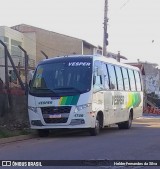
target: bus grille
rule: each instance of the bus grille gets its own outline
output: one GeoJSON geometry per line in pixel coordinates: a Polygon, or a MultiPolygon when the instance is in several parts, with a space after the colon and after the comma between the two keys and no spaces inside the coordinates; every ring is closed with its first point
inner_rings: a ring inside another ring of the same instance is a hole
{"type": "Polygon", "coordinates": [[[68,119],[71,108],[71,106],[57,106],[55,107],[42,107],[41,109],[42,113],[45,123],[66,123],[68,119]],[[60,115],[62,116],[60,117],[56,117],[56,116],[60,115]],[[54,116],[55,115],[55,118],[54,116]]]}

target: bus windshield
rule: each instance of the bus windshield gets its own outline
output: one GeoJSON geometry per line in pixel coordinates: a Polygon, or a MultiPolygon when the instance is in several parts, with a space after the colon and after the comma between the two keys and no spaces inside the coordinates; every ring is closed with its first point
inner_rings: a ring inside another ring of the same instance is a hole
{"type": "Polygon", "coordinates": [[[64,61],[65,62],[53,62],[44,64],[40,64],[37,68],[31,84],[30,87],[30,94],[37,96],[55,96],[74,95],[81,94],[90,91],[91,88],[92,70],[91,62],[71,62],[73,61],[68,62],[64,61]]]}

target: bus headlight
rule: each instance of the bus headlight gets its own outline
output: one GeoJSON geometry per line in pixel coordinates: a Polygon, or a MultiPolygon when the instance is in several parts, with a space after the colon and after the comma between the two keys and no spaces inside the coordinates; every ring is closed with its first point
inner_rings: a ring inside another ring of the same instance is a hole
{"type": "Polygon", "coordinates": [[[77,106],[76,107],[74,112],[77,113],[77,112],[82,110],[91,106],[91,103],[86,104],[77,106]]]}
{"type": "Polygon", "coordinates": [[[36,113],[37,113],[37,107],[34,107],[28,106],[28,109],[36,113]]]}

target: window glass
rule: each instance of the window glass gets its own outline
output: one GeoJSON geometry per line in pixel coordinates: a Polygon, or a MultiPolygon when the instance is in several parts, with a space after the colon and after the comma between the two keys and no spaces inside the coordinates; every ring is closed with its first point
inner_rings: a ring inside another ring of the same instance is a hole
{"type": "MultiPolygon", "coordinates": [[[[9,47],[9,38],[8,37],[0,36],[0,40],[2,40],[5,44],[7,47],[8,49],[9,47]]],[[[0,64],[1,62],[1,61],[4,57],[4,48],[0,43],[0,64]]]]}
{"type": "Polygon", "coordinates": [[[117,77],[118,89],[119,90],[124,90],[123,81],[121,69],[119,66],[115,66],[116,73],[117,77]]]}
{"type": "Polygon", "coordinates": [[[104,63],[102,63],[102,69],[104,74],[103,76],[103,80],[104,82],[103,81],[104,88],[108,90],[109,88],[109,79],[107,65],[104,63]]]}
{"type": "Polygon", "coordinates": [[[0,47],[0,58],[4,58],[4,48],[1,44],[0,47]]]}
{"type": "Polygon", "coordinates": [[[134,70],[134,71],[136,82],[137,91],[141,91],[142,90],[141,83],[140,76],[139,72],[134,70]]]}
{"type": "Polygon", "coordinates": [[[94,78],[93,76],[94,80],[93,85],[95,91],[103,89],[104,87],[102,83],[102,76],[100,75],[98,75],[98,69],[102,69],[102,63],[99,61],[95,61],[94,65],[95,63],[94,70],[94,78]]]}
{"type": "Polygon", "coordinates": [[[21,42],[11,39],[11,45],[16,46],[18,46],[22,44],[21,42]]]}
{"type": "Polygon", "coordinates": [[[110,89],[115,90],[117,90],[117,86],[116,79],[115,70],[113,65],[108,64],[107,66],[108,66],[109,75],[110,81],[110,89]]]}
{"type": "Polygon", "coordinates": [[[137,90],[136,89],[135,83],[135,79],[134,75],[133,70],[128,69],[129,76],[131,89],[133,91],[137,90]]]}
{"type": "Polygon", "coordinates": [[[126,91],[130,90],[129,84],[129,80],[127,70],[126,68],[122,68],[122,71],[124,83],[124,87],[126,91]]]}
{"type": "Polygon", "coordinates": [[[4,42],[8,44],[9,44],[9,38],[8,37],[4,37],[4,42]]]}
{"type": "Polygon", "coordinates": [[[11,42],[11,55],[14,56],[18,57],[22,57],[22,52],[18,46],[21,46],[23,44],[20,42],[12,39],[11,42]]]}
{"type": "Polygon", "coordinates": [[[52,62],[41,64],[38,66],[34,76],[32,82],[30,89],[30,92],[33,94],[40,95],[45,93],[46,94],[52,94],[67,95],[71,95],[79,93],[83,93],[87,92],[91,89],[92,69],[92,63],[86,60],[86,62],[80,62],[77,58],[77,62],[70,60],[62,60],[62,59],[58,62],[52,62]],[[87,63],[83,67],[80,63],[87,63]]]}
{"type": "MultiPolygon", "coordinates": [[[[5,53],[4,46],[0,44],[0,64],[3,64],[1,65],[5,64],[5,53]]],[[[9,38],[4,36],[0,36],[0,40],[4,42],[4,43],[7,47],[8,50],[9,48],[9,38]]],[[[7,63],[10,64],[10,63],[11,62],[7,63]]]]}
{"type": "Polygon", "coordinates": [[[0,36],[0,40],[4,41],[3,42],[8,44],[9,42],[9,38],[4,36],[0,36]]]}

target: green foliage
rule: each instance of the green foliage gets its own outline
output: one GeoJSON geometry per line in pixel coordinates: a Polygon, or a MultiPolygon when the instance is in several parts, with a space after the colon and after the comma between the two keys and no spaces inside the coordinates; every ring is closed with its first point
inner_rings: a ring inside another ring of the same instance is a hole
{"type": "Polygon", "coordinates": [[[16,136],[22,135],[26,135],[31,134],[31,133],[30,129],[16,130],[9,130],[4,128],[0,128],[0,138],[4,138],[16,136]]]}

